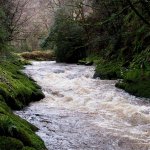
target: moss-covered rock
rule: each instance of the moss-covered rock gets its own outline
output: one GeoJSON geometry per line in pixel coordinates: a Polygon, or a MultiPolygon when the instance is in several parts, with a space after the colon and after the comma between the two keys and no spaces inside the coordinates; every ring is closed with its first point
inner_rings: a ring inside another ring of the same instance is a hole
{"type": "MultiPolygon", "coordinates": [[[[38,149],[36,150],[41,150],[45,148],[43,141],[34,133],[37,129],[37,128],[26,121],[15,115],[12,112],[7,105],[2,102],[0,102],[0,136],[13,137],[11,138],[19,139],[25,146],[29,146],[38,149]]],[[[0,144],[0,148],[1,150],[1,146],[0,144]]]]}
{"type": "Polygon", "coordinates": [[[142,80],[143,79],[136,81],[135,82],[130,80],[126,81],[128,80],[123,80],[122,82],[118,82],[116,85],[116,87],[120,88],[124,90],[133,95],[141,97],[150,98],[150,79],[144,79],[142,80]]]}
{"type": "Polygon", "coordinates": [[[37,127],[20,118],[20,117],[14,114],[13,115],[12,109],[21,109],[32,101],[36,101],[41,99],[44,98],[44,94],[42,92],[40,88],[36,83],[21,72],[20,70],[23,69],[21,62],[17,61],[1,61],[0,64],[0,150],[20,150],[25,149],[42,150],[46,149],[44,143],[35,133],[36,130],[37,132],[37,127]]]}
{"type": "Polygon", "coordinates": [[[40,89],[33,80],[31,80],[20,71],[21,68],[22,70],[22,65],[19,64],[21,63],[15,62],[2,61],[0,65],[0,94],[2,98],[1,99],[5,100],[5,101],[9,107],[10,106],[13,109],[20,109],[27,105],[28,103],[32,101],[36,101],[41,99],[45,97],[44,96],[40,89]]]}
{"type": "Polygon", "coordinates": [[[131,94],[136,96],[150,98],[150,69],[149,56],[146,52],[146,54],[142,54],[137,56],[136,55],[132,62],[128,63],[130,62],[112,61],[104,60],[103,58],[99,57],[94,57],[88,59],[92,60],[95,63],[96,67],[95,71],[94,78],[107,79],[111,80],[112,79],[122,79],[120,83],[119,81],[116,85],[116,87],[123,89],[131,94]]]}
{"type": "Polygon", "coordinates": [[[93,61],[80,60],[79,60],[77,64],[78,65],[79,65],[92,66],[93,65],[93,61]]]}
{"type": "Polygon", "coordinates": [[[11,137],[1,136],[0,137],[0,150],[22,150],[23,146],[24,146],[22,142],[19,140],[11,137]]]}
{"type": "Polygon", "coordinates": [[[21,150],[36,150],[36,149],[29,147],[23,147],[23,149],[21,150]]]}

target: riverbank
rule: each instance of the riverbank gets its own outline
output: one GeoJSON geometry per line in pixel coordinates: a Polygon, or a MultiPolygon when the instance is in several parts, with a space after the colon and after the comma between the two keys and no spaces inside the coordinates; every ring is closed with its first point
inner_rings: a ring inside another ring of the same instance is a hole
{"type": "Polygon", "coordinates": [[[55,55],[54,51],[48,50],[42,50],[44,51],[39,51],[25,52],[21,53],[20,56],[27,60],[31,60],[44,61],[50,61],[51,60],[52,61],[56,59],[55,56],[55,55]]]}
{"type": "Polygon", "coordinates": [[[14,59],[12,60],[1,60],[0,63],[0,149],[7,150],[38,150],[42,150],[46,149],[44,143],[35,133],[36,130],[37,132],[37,128],[14,114],[13,114],[12,110],[19,110],[23,108],[28,105],[31,101],[37,101],[43,98],[44,98],[44,96],[40,88],[36,83],[21,72],[20,70],[23,69],[24,62],[14,59]]]}
{"type": "Polygon", "coordinates": [[[135,60],[131,61],[129,64],[121,62],[116,60],[112,61],[105,60],[102,58],[96,55],[94,55],[87,58],[86,57],[86,62],[93,62],[95,65],[96,66],[95,71],[94,78],[99,78],[103,80],[115,80],[119,79],[118,83],[116,83],[116,87],[120,88],[133,95],[140,97],[150,98],[150,63],[145,61],[143,64],[142,64],[140,60],[136,59],[136,63],[135,60]]]}
{"type": "Polygon", "coordinates": [[[145,103],[145,99],[136,97],[116,88],[115,85],[116,81],[106,80],[92,79],[94,72],[94,66],[86,66],[82,65],[57,63],[53,61],[45,61],[41,62],[33,61],[31,65],[27,66],[25,70],[26,74],[33,78],[42,88],[45,94],[45,98],[43,100],[33,103],[24,110],[14,112],[39,128],[37,134],[43,139],[48,150],[74,149],[91,150],[100,149],[110,150],[108,149],[123,150],[149,150],[150,146],[149,138],[150,134],[148,131],[150,131],[150,104],[145,103]]]}

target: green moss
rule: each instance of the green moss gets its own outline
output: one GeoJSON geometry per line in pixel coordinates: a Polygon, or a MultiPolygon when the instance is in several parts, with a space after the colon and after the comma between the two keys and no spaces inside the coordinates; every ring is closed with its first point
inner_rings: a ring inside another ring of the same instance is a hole
{"type": "Polygon", "coordinates": [[[14,136],[22,141],[25,146],[27,146],[35,148],[37,150],[42,150],[44,148],[44,144],[38,136],[35,136],[34,132],[28,130],[28,131],[24,129],[20,129],[18,132],[16,129],[16,133],[15,131],[14,136]]]}
{"type": "Polygon", "coordinates": [[[137,96],[142,97],[150,98],[150,72],[149,68],[144,68],[146,69],[140,68],[136,67],[138,68],[131,68],[127,70],[123,73],[123,81],[116,84],[116,87],[118,87],[125,90],[126,91],[132,94],[137,96]]]}
{"type": "Polygon", "coordinates": [[[0,136],[0,150],[22,150],[23,146],[23,144],[20,140],[10,137],[0,136]]]}
{"type": "MultiPolygon", "coordinates": [[[[44,143],[43,142],[43,141],[33,132],[37,130],[37,128],[26,121],[15,115],[12,112],[6,104],[2,102],[0,102],[0,136],[12,137],[13,138],[18,139],[26,146],[32,147],[36,149],[36,150],[40,150],[45,149],[44,143]]],[[[4,147],[0,145],[0,149],[2,149],[4,147]]]]}
{"type": "Polygon", "coordinates": [[[21,150],[36,150],[36,149],[29,147],[23,147],[23,149],[21,150]]]}
{"type": "Polygon", "coordinates": [[[145,79],[147,80],[140,80],[136,82],[126,81],[121,82],[116,84],[116,87],[123,89],[131,94],[135,95],[136,96],[150,98],[150,79],[145,79]]]}
{"type": "Polygon", "coordinates": [[[106,61],[102,60],[104,61],[100,61],[96,64],[96,68],[94,78],[100,77],[102,79],[110,79],[110,80],[114,79],[121,78],[121,63],[117,62],[119,63],[114,62],[110,62],[106,61]]]}
{"type": "Polygon", "coordinates": [[[20,109],[22,108],[32,101],[41,100],[44,96],[40,88],[34,81],[30,79],[22,73],[19,70],[23,68],[21,63],[17,61],[9,62],[11,61],[1,61],[0,66],[0,150],[5,150],[9,149],[13,150],[32,149],[40,150],[45,149],[45,147],[44,143],[35,133],[36,130],[37,132],[37,128],[26,121],[22,119],[18,116],[14,115],[11,109],[20,109]]]}
{"type": "Polygon", "coordinates": [[[0,113],[7,114],[11,113],[12,112],[10,108],[7,106],[5,102],[1,102],[0,100],[0,113]]]}
{"type": "Polygon", "coordinates": [[[12,63],[13,62],[9,62],[3,61],[5,62],[1,62],[0,67],[0,94],[5,100],[5,101],[11,108],[16,109],[20,109],[22,108],[30,102],[42,99],[44,96],[41,91],[39,87],[36,85],[34,81],[30,79],[21,72],[18,70],[22,69],[22,65],[21,65],[17,62],[16,61],[12,63]]]}

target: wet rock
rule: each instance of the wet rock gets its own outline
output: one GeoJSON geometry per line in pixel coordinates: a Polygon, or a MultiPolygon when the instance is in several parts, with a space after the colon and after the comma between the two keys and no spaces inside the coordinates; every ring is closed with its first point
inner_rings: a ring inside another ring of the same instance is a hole
{"type": "Polygon", "coordinates": [[[93,62],[87,61],[80,61],[76,64],[79,65],[92,66],[93,64],[93,62]]]}
{"type": "Polygon", "coordinates": [[[100,78],[101,75],[99,73],[95,72],[93,76],[93,79],[100,78]]]}
{"type": "Polygon", "coordinates": [[[46,96],[41,92],[40,88],[38,91],[37,89],[34,93],[33,91],[31,97],[32,101],[38,101],[44,98],[46,96]]]}
{"type": "Polygon", "coordinates": [[[85,65],[88,66],[92,66],[93,64],[93,62],[86,62],[85,65]]]}
{"type": "Polygon", "coordinates": [[[54,92],[50,92],[54,95],[60,97],[64,97],[64,95],[59,93],[58,91],[52,91],[54,92]]]}

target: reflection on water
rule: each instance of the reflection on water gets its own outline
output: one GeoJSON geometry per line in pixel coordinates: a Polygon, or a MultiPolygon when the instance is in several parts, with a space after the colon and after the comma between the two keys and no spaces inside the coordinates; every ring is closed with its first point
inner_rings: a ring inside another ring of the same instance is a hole
{"type": "Polygon", "coordinates": [[[24,72],[35,80],[42,88],[46,96],[47,97],[39,102],[33,103],[25,109],[16,113],[30,122],[36,125],[40,129],[37,133],[45,142],[46,145],[49,150],[123,150],[150,150],[150,105],[144,103],[142,99],[134,97],[119,89],[115,88],[115,81],[92,79],[94,72],[94,67],[74,65],[60,64],[53,62],[32,62],[33,65],[27,66],[24,72]]]}

